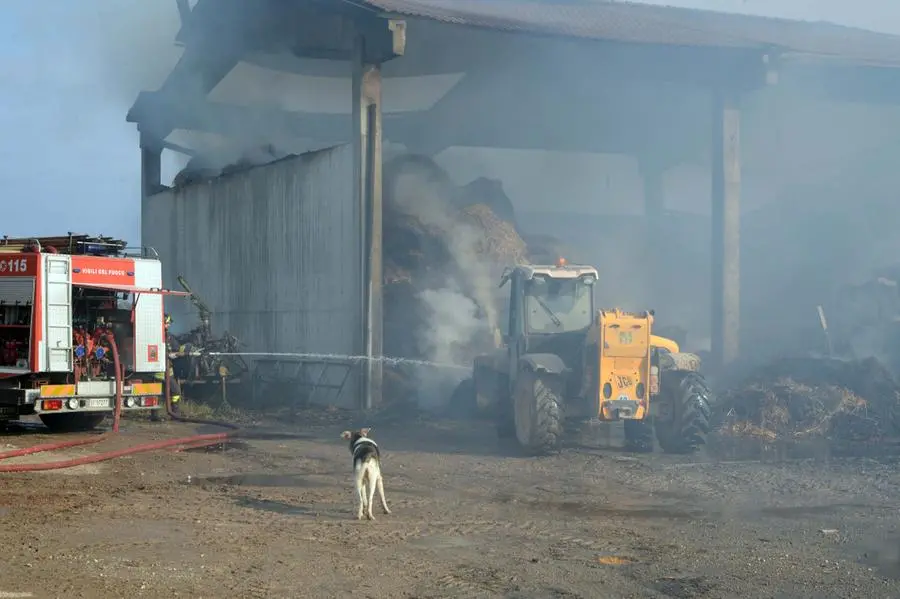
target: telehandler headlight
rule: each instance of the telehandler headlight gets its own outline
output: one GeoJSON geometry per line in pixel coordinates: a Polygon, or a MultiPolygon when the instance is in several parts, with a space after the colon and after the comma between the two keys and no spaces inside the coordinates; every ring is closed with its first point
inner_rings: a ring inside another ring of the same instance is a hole
{"type": "Polygon", "coordinates": [[[605,399],[610,399],[612,394],[612,388],[611,384],[608,382],[603,385],[603,387],[602,391],[604,398],[605,399]]]}

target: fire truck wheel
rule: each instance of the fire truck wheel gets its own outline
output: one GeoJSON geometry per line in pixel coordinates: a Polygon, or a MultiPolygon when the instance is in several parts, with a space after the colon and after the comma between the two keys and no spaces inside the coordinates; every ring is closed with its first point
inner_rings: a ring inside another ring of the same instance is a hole
{"type": "Polygon", "coordinates": [[[102,423],[106,416],[106,413],[88,412],[82,413],[60,414],[42,414],[39,416],[44,425],[48,427],[52,432],[72,432],[93,430],[102,423]]]}

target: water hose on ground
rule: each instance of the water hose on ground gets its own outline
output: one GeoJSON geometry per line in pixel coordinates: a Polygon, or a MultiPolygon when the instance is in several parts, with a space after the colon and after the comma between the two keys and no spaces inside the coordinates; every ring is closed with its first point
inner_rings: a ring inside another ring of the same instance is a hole
{"type": "MultiPolygon", "coordinates": [[[[179,422],[216,426],[231,429],[226,432],[194,435],[161,441],[151,442],[117,450],[108,451],[66,460],[29,464],[0,465],[0,473],[15,472],[34,472],[69,468],[81,465],[96,463],[139,453],[171,448],[179,448],[190,449],[220,444],[240,434],[240,428],[236,425],[228,422],[182,417],[174,412],[171,399],[170,375],[167,366],[165,380],[165,407],[170,418],[179,422]]],[[[90,438],[44,444],[22,449],[0,452],[0,460],[61,449],[97,443],[112,438],[119,430],[123,397],[123,373],[115,340],[111,334],[107,337],[111,346],[115,371],[115,400],[112,433],[102,434],[90,438]]]]}

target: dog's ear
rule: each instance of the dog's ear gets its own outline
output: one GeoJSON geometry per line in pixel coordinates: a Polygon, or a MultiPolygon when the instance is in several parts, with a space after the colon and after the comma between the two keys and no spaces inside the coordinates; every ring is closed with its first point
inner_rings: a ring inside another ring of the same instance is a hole
{"type": "Polygon", "coordinates": [[[348,440],[351,438],[352,434],[350,431],[344,431],[343,433],[342,431],[341,438],[344,440],[348,440]]]}
{"type": "Polygon", "coordinates": [[[367,437],[369,432],[370,432],[371,428],[363,428],[359,431],[362,437],[367,437]]]}

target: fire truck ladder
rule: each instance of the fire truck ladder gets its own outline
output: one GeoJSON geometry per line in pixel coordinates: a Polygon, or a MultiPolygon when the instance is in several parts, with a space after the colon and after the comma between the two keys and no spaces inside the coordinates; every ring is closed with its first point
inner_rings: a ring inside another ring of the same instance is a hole
{"type": "Polygon", "coordinates": [[[4,235],[0,240],[0,254],[7,253],[22,253],[25,248],[37,244],[39,248],[53,247],[61,254],[73,254],[82,255],[87,254],[101,256],[119,256],[124,252],[128,244],[124,241],[104,236],[93,236],[69,232],[66,236],[19,238],[10,238],[4,235]]]}
{"type": "Polygon", "coordinates": [[[70,264],[67,258],[48,256],[46,264],[47,351],[48,361],[48,372],[69,372],[72,368],[72,341],[73,337],[72,326],[72,311],[70,274],[70,264]]]}

